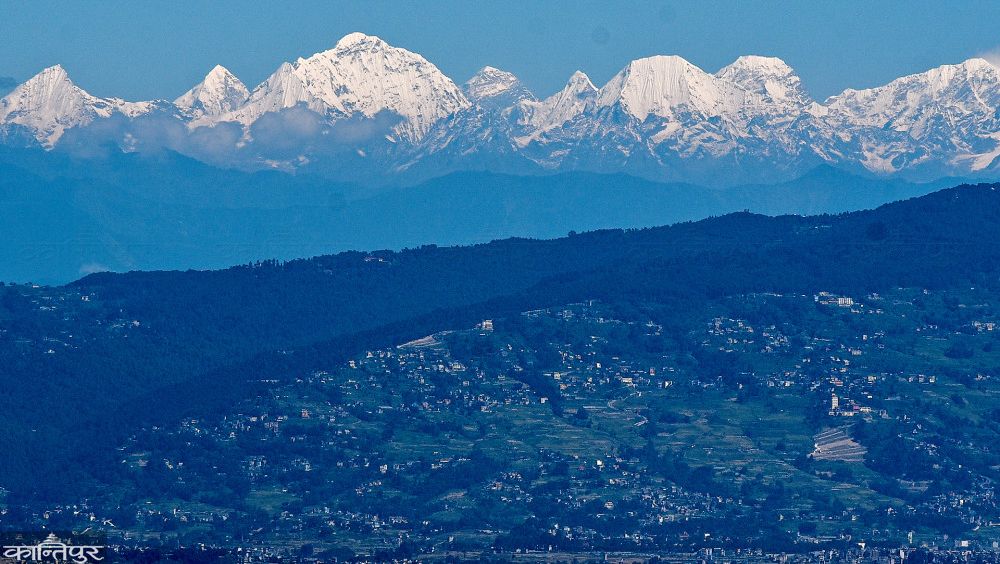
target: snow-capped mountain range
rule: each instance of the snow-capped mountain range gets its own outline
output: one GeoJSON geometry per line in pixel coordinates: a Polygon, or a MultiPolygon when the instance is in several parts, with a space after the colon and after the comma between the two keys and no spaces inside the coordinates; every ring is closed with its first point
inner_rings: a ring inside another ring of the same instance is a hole
{"type": "Polygon", "coordinates": [[[742,56],[713,75],[677,56],[654,56],[633,61],[599,89],[582,71],[574,73],[561,91],[540,100],[512,73],[488,66],[460,86],[423,57],[369,35],[352,32],[331,49],[281,66],[252,91],[222,65],[212,69],[203,81],[173,101],[132,102],[92,96],[74,84],[60,65],[45,69],[0,99],[0,142],[58,149],[74,134],[87,142],[112,143],[127,151],[167,148],[216,164],[246,168],[316,168],[337,176],[433,176],[456,170],[475,169],[530,173],[567,170],[627,172],[650,178],[722,183],[782,180],[824,163],[875,174],[930,178],[951,175],[996,174],[1000,167],[1000,69],[980,58],[903,77],[877,88],[845,91],[822,102],[811,100],[793,70],[777,57],[742,56]]]}
{"type": "Polygon", "coordinates": [[[89,124],[95,120],[108,117],[117,113],[131,118],[151,112],[163,104],[158,102],[129,102],[116,98],[101,98],[95,97],[73,84],[65,70],[59,64],[45,69],[31,79],[17,87],[0,101],[0,126],[10,130],[12,125],[24,127],[42,146],[53,147],[67,129],[89,124]]]}

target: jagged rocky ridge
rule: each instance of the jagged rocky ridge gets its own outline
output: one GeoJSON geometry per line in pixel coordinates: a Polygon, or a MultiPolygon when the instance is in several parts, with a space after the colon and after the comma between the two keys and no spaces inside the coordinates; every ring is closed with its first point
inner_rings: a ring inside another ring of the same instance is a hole
{"type": "Polygon", "coordinates": [[[459,170],[489,170],[518,173],[576,170],[630,173],[654,179],[711,183],[776,181],[794,177],[824,162],[853,171],[922,179],[995,174],[1000,166],[1000,70],[981,58],[904,77],[874,89],[848,90],[821,103],[810,99],[793,70],[777,57],[744,56],[712,75],[678,56],[657,56],[634,60],[599,89],[583,72],[575,72],[561,91],[540,100],[511,73],[487,66],[460,87],[425,58],[362,33],[351,33],[329,50],[283,65],[252,91],[224,67],[216,66],[201,83],[173,101],[132,102],[92,96],[74,84],[59,65],[44,70],[0,99],[0,139],[8,144],[70,150],[111,145],[126,151],[170,149],[214,164],[242,168],[306,169],[338,178],[424,178],[459,170]]]}

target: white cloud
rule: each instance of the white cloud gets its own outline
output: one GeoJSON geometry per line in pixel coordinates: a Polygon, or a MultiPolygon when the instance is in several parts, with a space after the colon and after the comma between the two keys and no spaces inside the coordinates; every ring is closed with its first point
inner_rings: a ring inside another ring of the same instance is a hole
{"type": "Polygon", "coordinates": [[[79,271],[79,275],[87,275],[97,273],[110,271],[110,268],[105,265],[95,262],[90,262],[80,266],[79,271]]]}
{"type": "Polygon", "coordinates": [[[986,60],[996,67],[1000,68],[1000,46],[991,49],[980,53],[977,56],[982,58],[986,60]]]}

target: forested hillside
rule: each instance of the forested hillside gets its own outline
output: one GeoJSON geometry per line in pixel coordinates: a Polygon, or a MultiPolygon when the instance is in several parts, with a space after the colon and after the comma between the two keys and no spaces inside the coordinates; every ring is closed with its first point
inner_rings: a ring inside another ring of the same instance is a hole
{"type": "Polygon", "coordinates": [[[514,239],[467,247],[425,247],[399,252],[351,253],[285,262],[270,261],[209,272],[146,272],[92,275],[65,287],[6,286],[0,298],[0,384],[8,400],[0,446],[12,454],[0,469],[0,484],[17,498],[64,495],[66,487],[113,466],[113,448],[139,424],[220,408],[254,392],[253,381],[283,377],[377,346],[387,346],[486,318],[594,298],[617,304],[656,302],[668,309],[679,324],[707,300],[753,292],[870,292],[902,287],[947,288],[996,285],[1000,264],[1000,193],[994,185],[958,187],[869,211],[832,216],[774,218],[744,213],[654,229],[598,231],[547,241],[514,239]]]}

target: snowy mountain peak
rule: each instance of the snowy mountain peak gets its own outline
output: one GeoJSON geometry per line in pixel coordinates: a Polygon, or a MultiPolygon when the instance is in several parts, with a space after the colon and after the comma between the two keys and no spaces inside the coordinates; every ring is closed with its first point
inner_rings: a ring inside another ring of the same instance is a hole
{"type": "Polygon", "coordinates": [[[239,86],[243,90],[247,90],[244,84],[230,71],[226,67],[217,64],[209,72],[204,79],[202,84],[206,86],[239,86]]]}
{"type": "Polygon", "coordinates": [[[968,70],[975,72],[976,71],[993,72],[997,70],[997,65],[984,58],[976,57],[975,58],[971,58],[958,65],[964,67],[968,70]]]}
{"type": "Polygon", "coordinates": [[[903,168],[917,166],[947,155],[951,165],[959,164],[967,170],[978,171],[994,164],[1000,152],[1000,71],[984,59],[971,59],[958,64],[941,66],[924,72],[901,77],[882,86],[860,90],[849,89],[827,101],[830,125],[839,129],[866,128],[858,160],[868,169],[884,173],[893,173],[903,168]]]}
{"type": "Polygon", "coordinates": [[[463,92],[470,101],[481,106],[496,108],[504,108],[512,106],[522,100],[535,100],[534,96],[520,81],[514,74],[490,66],[486,66],[478,72],[463,85],[463,92]]]}
{"type": "Polygon", "coordinates": [[[569,93],[578,94],[590,92],[591,93],[595,93],[598,91],[597,87],[593,84],[588,75],[581,71],[578,70],[573,73],[560,93],[569,93]]]}
{"type": "Polygon", "coordinates": [[[499,95],[513,87],[519,83],[517,77],[511,73],[489,66],[484,67],[465,83],[463,89],[467,97],[473,102],[499,95]]]}
{"type": "Polygon", "coordinates": [[[848,89],[827,101],[831,106],[847,98],[858,97],[866,97],[900,89],[910,89],[919,88],[925,95],[939,95],[957,87],[970,86],[969,81],[974,80],[985,81],[981,85],[991,89],[1000,77],[1000,69],[981,58],[972,58],[961,63],[944,65],[922,72],[901,77],[882,86],[865,89],[848,89]]]}
{"type": "Polygon", "coordinates": [[[110,115],[111,111],[110,104],[92,96],[75,85],[61,65],[54,65],[43,70],[16,88],[0,101],[0,123],[17,125],[29,129],[38,141],[47,147],[51,147],[62,135],[65,129],[89,122],[98,115],[110,115]]]}
{"type": "Polygon", "coordinates": [[[310,94],[302,80],[296,73],[296,66],[287,62],[283,62],[276,71],[250,93],[246,103],[234,111],[218,116],[217,121],[236,121],[248,126],[267,113],[276,112],[302,104],[309,109],[324,114],[329,108],[310,94]]]}
{"type": "Polygon", "coordinates": [[[596,97],[598,90],[592,83],[587,75],[581,71],[575,71],[562,90],[540,102],[529,101],[521,104],[521,113],[520,124],[534,130],[528,135],[521,139],[521,143],[525,143],[554,128],[561,126],[577,116],[583,113],[589,103],[596,97]]]}
{"type": "Polygon", "coordinates": [[[352,32],[341,38],[336,44],[334,50],[342,50],[354,48],[361,46],[388,46],[388,44],[379,37],[365,34],[361,32],[352,32]]]}
{"type": "Polygon", "coordinates": [[[752,106],[777,106],[787,110],[797,110],[813,103],[802,86],[800,78],[795,74],[792,68],[779,58],[752,55],[739,57],[734,62],[718,71],[716,77],[734,84],[749,94],[746,102],[752,106]]]}
{"type": "Polygon", "coordinates": [[[831,111],[855,122],[882,126],[890,121],[901,127],[903,121],[910,121],[918,113],[922,114],[930,110],[939,114],[947,108],[966,114],[991,114],[1000,106],[1000,70],[982,58],[973,58],[958,64],[945,65],[923,72],[902,77],[882,86],[860,90],[848,89],[826,101],[831,111]]]}
{"type": "Polygon", "coordinates": [[[619,104],[629,113],[642,121],[652,114],[661,117],[672,117],[682,106],[689,110],[708,116],[724,115],[741,105],[743,97],[740,89],[707,73],[679,56],[654,56],[633,61],[599,90],[596,103],[600,106],[619,104]]]}
{"type": "Polygon", "coordinates": [[[175,105],[195,117],[208,116],[218,116],[237,109],[249,99],[249,92],[244,84],[226,68],[217,64],[206,76],[203,81],[175,100],[175,105]]]}
{"type": "Polygon", "coordinates": [[[28,80],[25,84],[31,83],[35,83],[43,81],[69,81],[69,77],[67,71],[63,68],[61,64],[56,64],[44,69],[28,80]]]}
{"type": "Polygon", "coordinates": [[[722,78],[735,74],[750,73],[760,76],[785,76],[793,74],[793,69],[780,58],[755,55],[746,55],[738,57],[733,63],[721,69],[716,75],[722,78]]]}
{"type": "Polygon", "coordinates": [[[435,66],[419,55],[390,45],[379,38],[359,33],[351,33],[340,40],[333,49],[299,59],[293,64],[285,63],[263,84],[254,89],[245,105],[235,112],[220,119],[233,119],[248,125],[265,113],[302,105],[335,121],[356,115],[370,118],[385,110],[403,119],[395,128],[396,133],[410,141],[417,141],[440,119],[468,106],[469,102],[458,87],[435,66]]]}
{"type": "Polygon", "coordinates": [[[944,65],[920,74],[912,76],[917,77],[922,76],[932,90],[936,92],[945,91],[956,84],[971,80],[984,80],[989,85],[995,86],[1000,73],[997,68],[984,59],[980,58],[973,58],[955,65],[944,65]]]}
{"type": "Polygon", "coordinates": [[[116,113],[132,118],[149,112],[158,107],[159,102],[129,102],[116,98],[100,98],[93,96],[74,84],[63,67],[57,64],[47,68],[17,87],[0,101],[0,129],[8,129],[12,126],[25,128],[44,147],[51,148],[69,128],[87,124],[98,118],[106,118],[116,113]]]}
{"type": "Polygon", "coordinates": [[[80,92],[84,92],[76,87],[69,77],[65,69],[61,65],[57,64],[44,69],[23,83],[6,97],[10,97],[20,91],[22,95],[41,96],[49,96],[60,93],[62,91],[71,91],[75,89],[80,92]]]}

